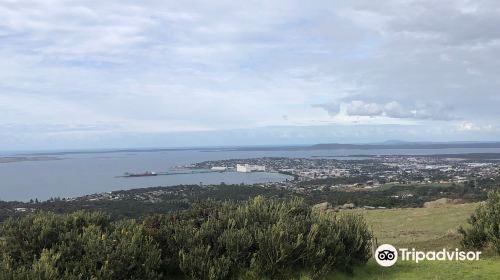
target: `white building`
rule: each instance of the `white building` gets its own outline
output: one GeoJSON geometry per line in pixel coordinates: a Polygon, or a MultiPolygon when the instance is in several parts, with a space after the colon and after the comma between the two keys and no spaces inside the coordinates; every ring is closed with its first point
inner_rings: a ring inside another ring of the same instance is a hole
{"type": "Polygon", "coordinates": [[[210,168],[212,169],[210,170],[217,171],[226,171],[227,169],[227,167],[225,166],[214,166],[210,168]]]}
{"type": "Polygon", "coordinates": [[[242,164],[237,164],[236,169],[237,172],[261,172],[265,171],[265,166],[256,165],[242,164]]]}

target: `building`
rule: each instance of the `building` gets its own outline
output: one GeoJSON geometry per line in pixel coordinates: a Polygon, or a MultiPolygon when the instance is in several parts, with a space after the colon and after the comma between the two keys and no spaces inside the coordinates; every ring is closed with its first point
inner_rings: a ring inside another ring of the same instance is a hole
{"type": "Polygon", "coordinates": [[[214,166],[210,168],[212,169],[210,170],[217,171],[227,171],[227,167],[225,166],[214,166]]]}
{"type": "Polygon", "coordinates": [[[257,165],[241,164],[237,164],[236,169],[237,172],[264,172],[265,170],[265,166],[257,165]]]}

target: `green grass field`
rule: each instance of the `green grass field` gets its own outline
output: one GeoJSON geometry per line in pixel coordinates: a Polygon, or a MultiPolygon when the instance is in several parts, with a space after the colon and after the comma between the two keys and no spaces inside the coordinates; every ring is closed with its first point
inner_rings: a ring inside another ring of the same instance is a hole
{"type": "Polygon", "coordinates": [[[431,250],[446,248],[455,248],[459,246],[460,238],[457,231],[458,226],[466,226],[468,217],[472,214],[478,203],[468,203],[470,204],[445,205],[438,208],[413,208],[393,209],[371,210],[349,210],[347,211],[363,215],[377,238],[379,244],[389,243],[397,247],[407,247],[425,250],[431,250]]]}
{"type": "MultiPolygon", "coordinates": [[[[477,206],[477,202],[472,204],[446,205],[436,208],[416,208],[372,210],[345,210],[351,212],[362,214],[378,239],[378,244],[388,243],[398,247],[414,248],[422,251],[460,248],[460,237],[457,232],[457,228],[461,225],[466,225],[467,219],[477,206]]],[[[326,278],[328,279],[441,279],[500,279],[500,257],[491,252],[484,252],[479,261],[428,261],[416,263],[407,261],[399,261],[394,266],[386,268],[380,266],[372,259],[364,266],[355,268],[354,274],[335,273],[326,278]]]]}
{"type": "Polygon", "coordinates": [[[416,263],[412,262],[398,262],[393,266],[388,268],[380,267],[372,258],[366,266],[356,268],[353,275],[342,273],[337,273],[330,275],[327,279],[343,280],[364,279],[378,279],[382,280],[397,279],[413,280],[426,279],[444,280],[459,279],[500,279],[500,259],[492,257],[475,262],[439,261],[429,261],[416,263]]]}

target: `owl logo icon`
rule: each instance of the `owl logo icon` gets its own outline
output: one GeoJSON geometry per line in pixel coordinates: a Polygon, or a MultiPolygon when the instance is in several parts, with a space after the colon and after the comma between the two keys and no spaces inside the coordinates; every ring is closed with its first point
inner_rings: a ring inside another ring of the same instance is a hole
{"type": "Polygon", "coordinates": [[[395,264],[398,258],[397,249],[393,246],[389,244],[384,244],[379,246],[375,252],[374,258],[378,264],[384,267],[389,267],[395,264]]]}

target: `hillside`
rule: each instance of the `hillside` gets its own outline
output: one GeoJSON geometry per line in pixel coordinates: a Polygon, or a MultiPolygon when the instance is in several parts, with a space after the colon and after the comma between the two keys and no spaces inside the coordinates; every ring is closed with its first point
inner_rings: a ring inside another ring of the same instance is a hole
{"type": "MultiPolygon", "coordinates": [[[[379,244],[388,243],[400,247],[407,247],[422,250],[438,250],[444,248],[458,248],[460,240],[456,230],[461,225],[465,225],[468,218],[479,203],[468,203],[470,204],[446,205],[435,208],[414,208],[398,209],[364,210],[355,209],[345,211],[358,213],[362,214],[378,239],[379,244]]],[[[499,279],[500,275],[499,256],[495,256],[493,252],[484,252],[484,258],[477,262],[426,261],[416,264],[412,262],[398,262],[395,266],[388,268],[380,267],[372,258],[366,266],[356,268],[353,275],[341,273],[332,274],[329,279],[455,279],[499,279]]]]}

